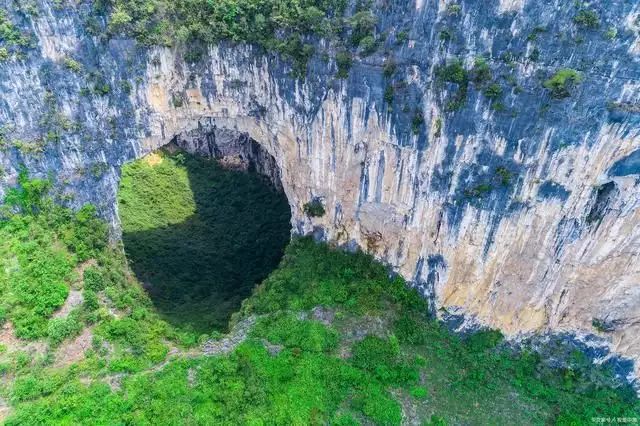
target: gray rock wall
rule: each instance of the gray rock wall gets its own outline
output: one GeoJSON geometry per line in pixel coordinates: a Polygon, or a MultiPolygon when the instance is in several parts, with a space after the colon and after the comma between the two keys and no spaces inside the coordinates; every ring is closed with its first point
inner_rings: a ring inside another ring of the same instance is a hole
{"type": "MultiPolygon", "coordinates": [[[[613,351],[636,360],[640,354],[640,211],[639,207],[640,162],[640,7],[636,1],[617,0],[593,5],[601,20],[599,29],[582,29],[572,21],[577,12],[574,2],[546,0],[463,0],[455,14],[445,0],[389,1],[378,3],[379,31],[387,34],[385,45],[374,54],[356,61],[346,81],[335,78],[335,64],[319,54],[311,62],[306,80],[292,79],[288,62],[247,45],[213,46],[198,64],[184,63],[182,49],[146,49],[128,40],[103,40],[85,32],[82,6],[56,9],[50,0],[38,0],[39,16],[23,15],[8,1],[11,19],[32,34],[36,43],[24,59],[0,62],[0,117],[5,143],[0,159],[3,172],[0,193],[14,183],[21,164],[34,175],[53,175],[63,201],[75,207],[91,201],[117,229],[116,194],[120,165],[164,145],[176,136],[206,125],[241,133],[259,142],[277,163],[283,188],[291,205],[295,233],[314,233],[339,244],[364,248],[418,286],[442,316],[465,314],[461,327],[476,323],[499,328],[512,337],[549,332],[567,332],[579,338],[596,335],[613,351]],[[449,111],[446,106],[460,94],[460,87],[437,78],[439,66],[456,57],[470,69],[478,55],[485,55],[503,94],[494,102],[483,93],[484,87],[471,81],[462,109],[449,111]],[[542,83],[561,67],[579,70],[583,80],[566,99],[553,99],[542,83]],[[302,206],[314,197],[322,198],[327,214],[321,218],[306,218],[302,206]],[[383,61],[391,56],[397,65],[393,77],[383,76],[383,61]],[[69,70],[70,57],[82,65],[80,71],[69,70]],[[384,96],[388,85],[394,86],[392,102],[384,96]],[[407,42],[396,42],[401,31],[409,35],[407,42]]],[[[333,48],[320,41],[319,50],[333,48]]]]}

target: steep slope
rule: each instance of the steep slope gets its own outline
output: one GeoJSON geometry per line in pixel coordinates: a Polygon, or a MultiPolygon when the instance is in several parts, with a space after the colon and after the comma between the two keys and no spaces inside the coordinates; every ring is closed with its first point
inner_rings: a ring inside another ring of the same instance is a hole
{"type": "Polygon", "coordinates": [[[118,229],[115,196],[121,165],[175,139],[188,150],[216,152],[218,144],[230,145],[246,134],[275,158],[289,202],[295,231],[349,246],[360,246],[416,284],[443,318],[464,314],[467,324],[479,323],[499,328],[511,337],[532,332],[569,332],[637,360],[640,353],[640,290],[638,182],[638,95],[640,40],[639,6],[635,2],[618,0],[600,4],[531,0],[378,2],[371,7],[376,16],[374,45],[346,49],[335,43],[311,38],[317,49],[308,59],[302,79],[299,64],[285,48],[279,56],[253,44],[219,44],[199,49],[199,58],[183,47],[150,47],[113,33],[107,38],[106,17],[94,17],[90,5],[38,0],[31,9],[8,2],[2,20],[12,23],[3,38],[8,53],[0,66],[2,141],[3,190],[12,184],[22,163],[35,175],[54,173],[63,199],[76,208],[89,201],[118,229]],[[320,199],[327,214],[319,218],[306,215],[304,205],[320,199]],[[18,36],[22,30],[33,43],[28,44],[18,36]]]}

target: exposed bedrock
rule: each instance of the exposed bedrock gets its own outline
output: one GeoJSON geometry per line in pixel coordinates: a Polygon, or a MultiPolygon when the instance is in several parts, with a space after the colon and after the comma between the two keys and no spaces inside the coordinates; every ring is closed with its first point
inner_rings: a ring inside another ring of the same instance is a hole
{"type": "Polygon", "coordinates": [[[460,42],[448,44],[439,39],[438,30],[451,19],[443,1],[396,2],[379,22],[381,32],[407,28],[410,41],[394,48],[396,92],[391,105],[385,100],[384,51],[355,62],[347,80],[335,79],[335,63],[312,58],[306,80],[292,79],[287,62],[246,45],[211,47],[201,63],[185,64],[181,49],[145,49],[128,40],[100,41],[85,34],[80,11],[55,10],[50,2],[39,1],[45,11],[36,18],[20,18],[23,26],[34,33],[38,44],[25,61],[0,63],[0,119],[8,135],[20,143],[0,153],[3,190],[12,184],[22,163],[35,175],[54,174],[62,197],[70,205],[94,202],[117,229],[116,192],[120,165],[175,140],[190,150],[214,156],[243,155],[279,179],[291,205],[293,230],[300,234],[314,233],[339,244],[364,248],[418,286],[441,315],[464,314],[467,322],[499,328],[511,337],[552,331],[599,336],[614,352],[636,360],[640,355],[640,135],[640,27],[635,26],[640,9],[634,2],[610,1],[600,18],[621,24],[618,38],[610,41],[599,32],[586,32],[580,44],[557,36],[571,31],[572,11],[555,1],[460,1],[462,15],[449,28],[460,42]],[[499,108],[471,85],[464,108],[454,112],[444,110],[452,88],[437,81],[436,67],[455,56],[471,67],[475,57],[488,51],[494,77],[509,73],[511,83],[503,82],[503,108],[499,108]],[[541,82],[559,68],[578,68],[584,77],[568,99],[552,99],[541,82]],[[75,123],[56,140],[36,145],[43,117],[56,113],[75,123]],[[321,218],[308,218],[302,207],[313,198],[321,198],[327,213],[321,218]],[[111,87],[108,93],[97,95],[82,92],[95,84],[94,70],[111,87]],[[70,73],[62,63],[69,56],[81,62],[85,73],[70,73]],[[547,28],[535,44],[528,36],[538,26],[547,28]],[[500,61],[505,52],[523,52],[519,60],[500,61]],[[256,141],[275,161],[277,168],[267,162],[268,157],[251,142],[256,141]],[[537,47],[540,59],[536,63],[525,58],[537,47]]]}

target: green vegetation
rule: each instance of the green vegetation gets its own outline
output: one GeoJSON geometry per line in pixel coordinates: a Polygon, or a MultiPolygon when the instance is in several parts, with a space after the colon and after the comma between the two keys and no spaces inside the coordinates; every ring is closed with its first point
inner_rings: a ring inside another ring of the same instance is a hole
{"type": "Polygon", "coordinates": [[[511,182],[511,180],[513,176],[512,172],[510,171],[506,168],[502,166],[496,168],[495,172],[503,186],[508,186],[511,182]]]}
{"type": "Polygon", "coordinates": [[[0,9],[0,61],[4,61],[14,57],[20,58],[24,53],[24,49],[25,49],[31,46],[31,38],[27,35],[21,32],[10,20],[5,9],[0,9]]]}
{"type": "Polygon", "coordinates": [[[486,183],[482,183],[470,188],[465,190],[464,193],[465,196],[471,198],[481,198],[493,190],[493,185],[486,183]]]}
{"type": "Polygon", "coordinates": [[[351,54],[347,51],[341,51],[336,54],[337,74],[338,78],[346,79],[348,77],[352,64],[353,60],[351,54]]]}
{"type": "Polygon", "coordinates": [[[583,81],[582,74],[575,70],[566,68],[558,71],[550,78],[543,83],[543,86],[550,91],[553,98],[559,99],[569,97],[571,96],[571,89],[583,81]]]}
{"type": "MultiPolygon", "coordinates": [[[[206,355],[193,345],[194,341],[163,320],[128,268],[120,249],[108,246],[105,229],[89,206],[77,213],[56,206],[48,196],[49,182],[29,179],[23,172],[19,186],[8,195],[0,224],[0,298],[3,302],[0,316],[14,324],[16,308],[39,313],[35,307],[66,304],[55,285],[31,295],[28,304],[20,301],[13,279],[26,271],[22,255],[59,265],[42,269],[60,275],[60,288],[82,290],[85,301],[63,316],[44,315],[47,326],[41,335],[44,351],[32,351],[18,339],[0,347],[1,396],[11,406],[5,424],[157,424],[160,418],[163,424],[399,424],[408,413],[423,424],[544,424],[573,425],[588,424],[593,417],[638,417],[640,405],[633,391],[625,387],[610,388],[611,372],[590,362],[578,351],[559,369],[535,353],[506,346],[497,331],[483,331],[463,336],[454,335],[440,323],[428,317],[426,300],[366,254],[339,251],[305,238],[291,242],[279,267],[260,284],[232,318],[232,325],[251,324],[245,339],[239,338],[229,352],[206,355]],[[76,349],[74,338],[90,335],[89,349],[76,349]],[[67,356],[74,347],[80,355],[67,356]]],[[[134,163],[125,174],[151,178],[135,192],[141,199],[129,215],[139,227],[152,230],[181,225],[198,204],[188,196],[178,199],[170,184],[183,190],[185,174],[201,161],[182,154],[148,157],[146,164],[134,163]],[[168,191],[172,203],[165,203],[160,188],[168,191]]],[[[219,191],[238,180],[207,180],[201,178],[219,191]]],[[[560,343],[548,350],[565,350],[560,343]]],[[[216,167],[203,159],[202,167],[216,167]]]]}
{"type": "Polygon", "coordinates": [[[321,200],[315,197],[313,200],[304,204],[303,209],[306,215],[310,217],[322,217],[325,213],[325,209],[323,204],[321,200]]]}
{"type": "Polygon", "coordinates": [[[284,195],[276,192],[258,175],[225,170],[214,161],[182,153],[172,155],[162,152],[123,167],[119,198],[119,204],[125,250],[139,281],[147,283],[152,300],[164,318],[182,330],[206,333],[213,329],[221,331],[225,330],[230,315],[250,293],[253,286],[260,282],[277,264],[289,237],[289,206],[284,195]]]}
{"type": "Polygon", "coordinates": [[[388,84],[385,89],[383,96],[384,99],[386,103],[390,105],[393,103],[394,97],[394,89],[393,85],[389,84],[388,84]]]}
{"type": "MultiPolygon", "coordinates": [[[[140,42],[150,45],[172,45],[176,43],[186,43],[192,46],[218,42],[222,40],[251,43],[262,47],[267,50],[278,52],[294,60],[294,74],[305,75],[307,61],[314,52],[313,41],[323,37],[350,49],[359,49],[363,55],[371,54],[377,47],[378,40],[375,34],[376,19],[366,2],[358,2],[353,16],[346,17],[347,5],[346,0],[225,0],[216,2],[205,0],[139,0],[133,1],[115,0],[108,2],[104,1],[94,2],[95,15],[109,15],[107,32],[113,36],[123,35],[135,37],[140,42]]],[[[95,17],[90,22],[92,31],[99,31],[95,17]]],[[[191,59],[199,59],[199,54],[191,59]]]]}
{"type": "Polygon", "coordinates": [[[66,68],[75,73],[81,73],[83,69],[83,66],[79,62],[72,58],[68,57],[65,57],[63,61],[65,68],[66,68]]]}
{"type": "Polygon", "coordinates": [[[413,134],[418,135],[423,127],[425,121],[424,118],[424,114],[422,110],[423,109],[416,109],[412,118],[411,125],[412,130],[413,134]]]}
{"type": "Polygon", "coordinates": [[[492,77],[491,71],[486,59],[480,57],[475,59],[473,69],[472,67],[471,73],[474,83],[481,85],[491,81],[492,77]]]}
{"type": "Polygon", "coordinates": [[[384,63],[383,68],[383,74],[385,78],[391,78],[394,74],[396,72],[397,66],[396,61],[392,58],[387,58],[384,63]]]}
{"type": "Polygon", "coordinates": [[[502,87],[497,83],[493,83],[489,85],[484,89],[483,93],[488,99],[495,100],[501,97],[503,92],[502,87]]]}
{"type": "Polygon", "coordinates": [[[439,68],[436,72],[437,77],[440,82],[452,83],[457,85],[457,91],[447,103],[445,108],[449,111],[455,111],[461,109],[466,103],[469,81],[469,76],[467,71],[464,67],[462,61],[458,60],[454,60],[439,68]]]}
{"type": "Polygon", "coordinates": [[[598,13],[592,10],[588,9],[580,9],[573,19],[574,22],[580,27],[592,29],[600,27],[600,19],[598,13]]]}

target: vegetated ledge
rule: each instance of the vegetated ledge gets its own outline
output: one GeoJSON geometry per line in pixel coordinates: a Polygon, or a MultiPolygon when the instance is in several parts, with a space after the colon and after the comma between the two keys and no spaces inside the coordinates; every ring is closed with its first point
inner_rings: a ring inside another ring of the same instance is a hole
{"type": "Polygon", "coordinates": [[[48,182],[28,179],[23,174],[20,187],[10,193],[0,226],[0,278],[3,308],[18,337],[0,351],[0,363],[5,384],[1,393],[12,405],[7,424],[60,423],[154,423],[159,417],[168,424],[224,422],[238,424],[267,420],[274,423],[399,424],[405,419],[422,420],[436,424],[477,422],[523,424],[547,422],[559,424],[583,424],[595,417],[633,417],[640,409],[639,403],[630,387],[611,386],[618,381],[607,368],[592,365],[582,352],[566,349],[570,355],[563,366],[552,365],[536,352],[504,343],[499,332],[488,330],[457,336],[427,315],[427,302],[400,278],[390,276],[388,268],[361,252],[349,253],[305,238],[292,241],[279,267],[245,300],[233,319],[233,332],[227,337],[215,334],[196,339],[173,328],[159,317],[139,283],[131,276],[120,249],[106,245],[106,229],[89,207],[76,214],[55,205],[46,197],[48,182]],[[55,319],[50,316],[66,303],[69,285],[83,294],[83,303],[55,319]],[[42,270],[54,281],[42,282],[42,270]],[[19,264],[20,268],[7,268],[6,262],[19,264]]]}

